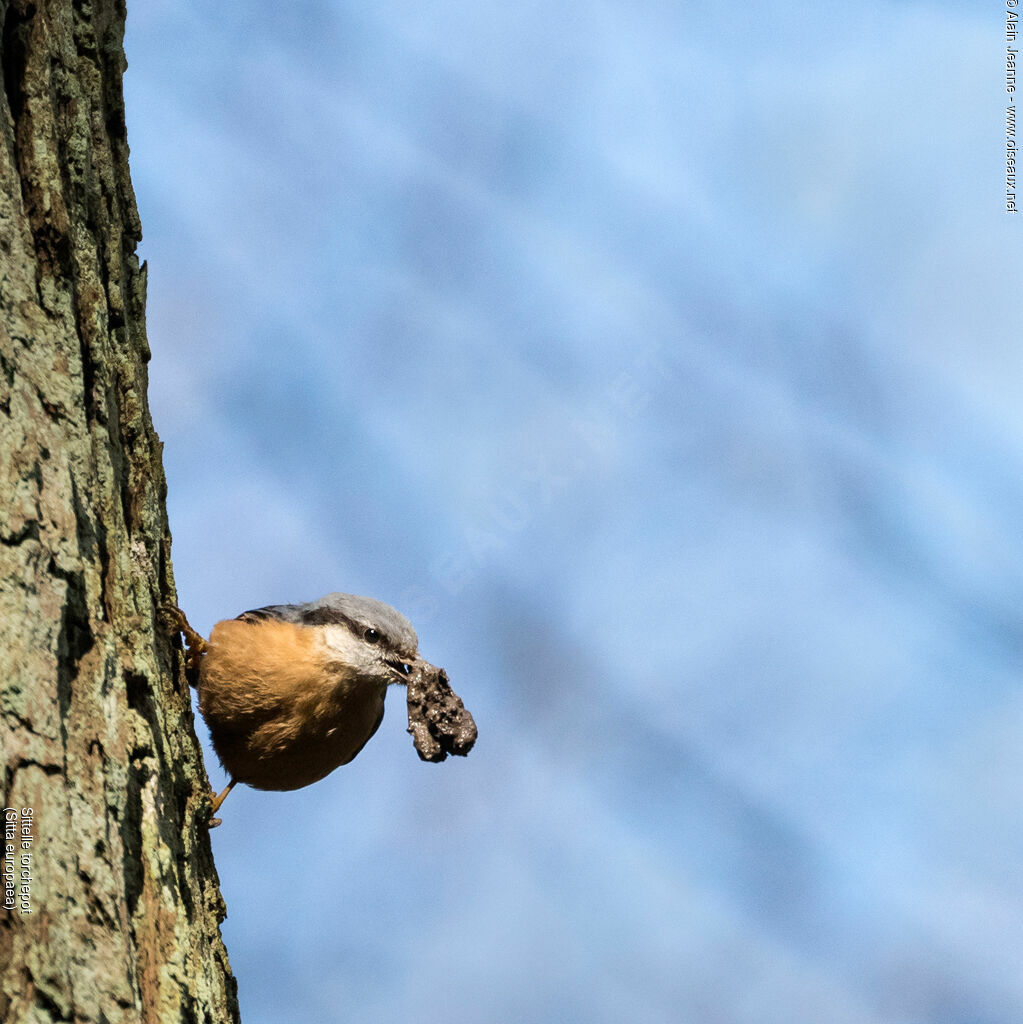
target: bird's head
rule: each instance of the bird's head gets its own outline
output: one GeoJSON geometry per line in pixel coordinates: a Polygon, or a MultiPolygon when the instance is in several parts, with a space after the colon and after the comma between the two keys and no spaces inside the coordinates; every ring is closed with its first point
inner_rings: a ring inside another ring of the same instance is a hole
{"type": "Polygon", "coordinates": [[[394,608],[372,598],[339,593],[333,593],[302,607],[301,618],[304,625],[324,627],[325,642],[333,654],[359,677],[370,678],[383,683],[405,683],[417,666],[426,665],[418,656],[418,638],[410,622],[394,608]]]}

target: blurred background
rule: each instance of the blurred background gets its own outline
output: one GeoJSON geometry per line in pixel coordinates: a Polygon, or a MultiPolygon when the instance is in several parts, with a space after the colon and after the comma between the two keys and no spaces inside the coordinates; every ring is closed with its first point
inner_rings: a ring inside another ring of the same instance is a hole
{"type": "MultiPolygon", "coordinates": [[[[711,1024],[1016,1024],[1023,1019],[1023,835],[1018,788],[1023,771],[1023,380],[1019,288],[1021,224],[1004,212],[1004,13],[995,5],[932,2],[731,6],[706,2],[257,2],[129,3],[127,115],[149,278],[152,412],[164,444],[179,599],[198,629],[263,604],[311,600],[335,589],[375,596],[404,610],[477,719],[481,738],[468,759],[421,764],[406,733],[404,694],[392,691],[382,729],[356,761],[313,787],[287,795],[236,789],[212,838],[229,914],[224,929],[246,1022],[697,1022],[711,1024]]],[[[207,746],[214,786],[226,780],[207,746]]]]}

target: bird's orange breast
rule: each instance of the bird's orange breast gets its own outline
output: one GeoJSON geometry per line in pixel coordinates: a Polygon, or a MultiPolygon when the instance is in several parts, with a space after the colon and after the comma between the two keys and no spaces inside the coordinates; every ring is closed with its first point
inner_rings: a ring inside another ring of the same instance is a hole
{"type": "Polygon", "coordinates": [[[384,686],[345,677],[345,667],[330,657],[318,629],[274,620],[251,621],[227,620],[214,626],[200,671],[199,707],[210,729],[213,745],[226,770],[237,780],[261,789],[284,790],[299,788],[316,781],[353,758],[376,730],[383,713],[384,686]]]}

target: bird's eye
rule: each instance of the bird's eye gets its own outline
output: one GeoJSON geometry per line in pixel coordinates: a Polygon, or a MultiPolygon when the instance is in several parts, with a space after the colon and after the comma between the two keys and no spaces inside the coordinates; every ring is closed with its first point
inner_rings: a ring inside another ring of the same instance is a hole
{"type": "Polygon", "coordinates": [[[380,633],[376,630],[372,628],[367,628],[364,632],[364,639],[371,644],[375,644],[379,642],[380,638],[380,633]]]}
{"type": "Polygon", "coordinates": [[[407,663],[402,663],[401,668],[403,673],[407,676],[411,674],[412,670],[412,666],[407,663]]]}

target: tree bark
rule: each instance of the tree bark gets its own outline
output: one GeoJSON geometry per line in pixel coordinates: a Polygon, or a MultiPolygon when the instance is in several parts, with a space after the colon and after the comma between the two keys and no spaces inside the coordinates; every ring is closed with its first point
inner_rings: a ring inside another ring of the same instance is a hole
{"type": "Polygon", "coordinates": [[[218,927],[225,912],[206,829],[209,786],[196,737],[181,657],[160,621],[159,606],[175,602],[160,446],[147,404],[145,273],[134,252],[142,234],[130,179],[122,92],[124,5],[122,0],[1,0],[3,93],[0,102],[0,727],[4,819],[0,921],[0,1018],[8,1022],[237,1021],[236,989],[218,927]]]}

